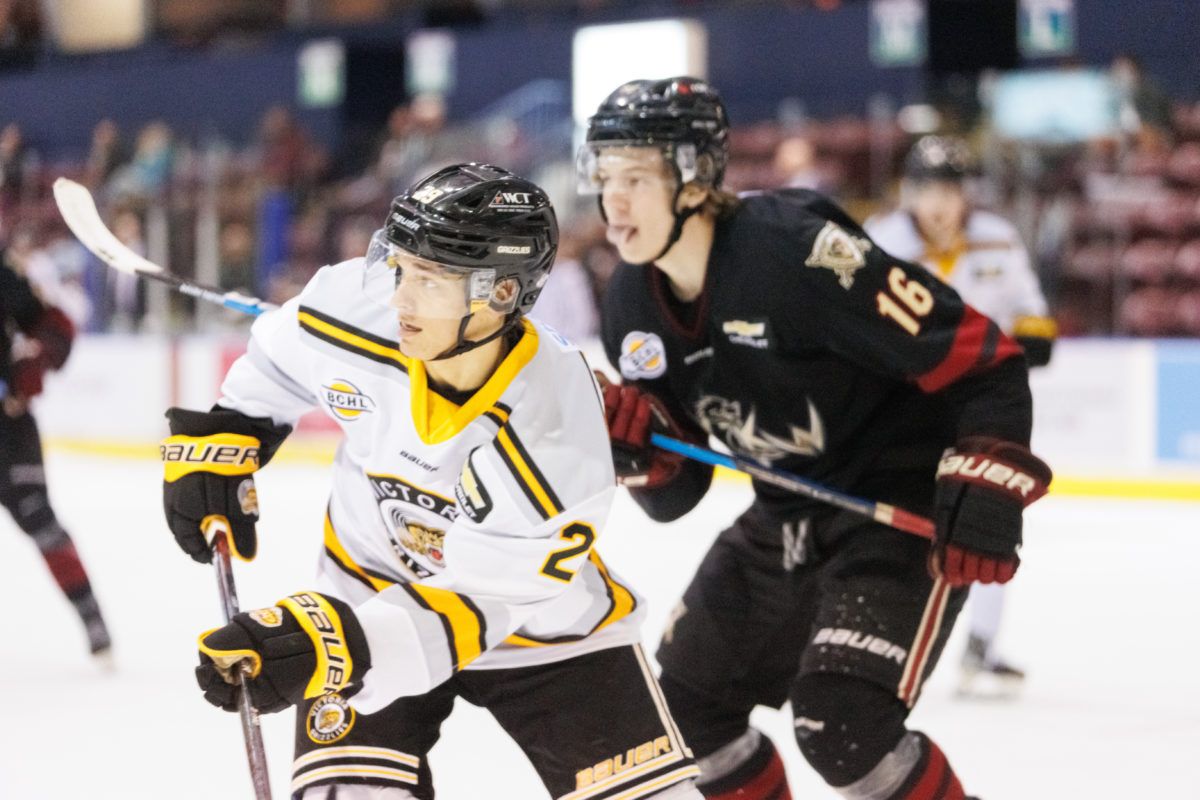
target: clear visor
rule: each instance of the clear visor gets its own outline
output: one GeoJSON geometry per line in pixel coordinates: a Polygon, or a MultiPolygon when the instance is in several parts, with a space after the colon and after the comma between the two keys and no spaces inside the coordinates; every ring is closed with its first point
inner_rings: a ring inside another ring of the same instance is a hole
{"type": "MultiPolygon", "coordinates": [[[[669,164],[673,160],[682,185],[697,179],[697,151],[693,144],[684,143],[680,144],[648,145],[645,141],[629,140],[605,140],[597,142],[586,143],[579,148],[576,158],[577,192],[584,195],[594,195],[602,193],[606,188],[631,189],[625,172],[629,165],[641,161],[649,161],[644,154],[656,150],[661,153],[665,162],[669,164]]],[[[636,177],[640,180],[646,179],[644,174],[636,177]]],[[[668,180],[668,176],[660,175],[663,180],[668,180]]]]}
{"type": "Polygon", "coordinates": [[[507,299],[498,298],[496,272],[491,268],[460,267],[429,261],[391,243],[382,229],[373,234],[365,259],[363,275],[363,290],[370,299],[416,318],[457,320],[488,307],[505,314],[515,306],[517,291],[509,291],[507,299]]]}

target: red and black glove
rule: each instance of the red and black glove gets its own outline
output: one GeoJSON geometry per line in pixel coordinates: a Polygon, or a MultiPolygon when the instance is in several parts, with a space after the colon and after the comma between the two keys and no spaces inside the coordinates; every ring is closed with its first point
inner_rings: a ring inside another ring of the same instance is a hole
{"type": "Polygon", "coordinates": [[[336,598],[305,590],[280,600],[274,607],[239,613],[227,624],[199,636],[200,664],[194,672],[207,702],[228,711],[237,711],[237,671],[246,669],[251,700],[259,712],[272,713],[334,691],[347,698],[361,687],[363,675],[371,668],[370,652],[366,637],[350,605],[336,598]]]}
{"type": "Polygon", "coordinates": [[[934,519],[936,529],[929,570],[935,577],[942,576],[954,587],[972,583],[1006,583],[1013,577],[1020,563],[1018,551],[1022,542],[1022,513],[1024,508],[1045,494],[1052,477],[1051,469],[1024,446],[988,437],[967,437],[944,454],[937,471],[934,519]]]}
{"type": "Polygon", "coordinates": [[[659,433],[680,439],[689,438],[668,412],[664,404],[656,397],[633,386],[610,383],[602,373],[597,372],[596,376],[602,389],[606,416],[612,446],[614,465],[618,483],[629,487],[651,489],[660,487],[670,482],[680,473],[684,460],[683,456],[653,447],[650,443],[651,433],[659,433]]]}
{"type": "Polygon", "coordinates": [[[29,399],[41,394],[44,387],[44,377],[47,372],[62,367],[70,351],[74,335],[74,326],[62,311],[54,307],[45,307],[37,321],[26,333],[33,341],[32,354],[16,359],[12,364],[9,385],[10,394],[23,399],[29,399]]]}
{"type": "Polygon", "coordinates": [[[45,360],[40,357],[30,357],[14,361],[11,366],[10,387],[10,394],[23,399],[30,399],[41,394],[44,387],[44,376],[49,367],[45,360]]]}

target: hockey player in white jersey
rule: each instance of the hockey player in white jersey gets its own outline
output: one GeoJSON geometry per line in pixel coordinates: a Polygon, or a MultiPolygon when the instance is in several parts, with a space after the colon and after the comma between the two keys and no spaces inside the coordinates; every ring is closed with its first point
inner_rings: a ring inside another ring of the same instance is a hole
{"type": "Polygon", "coordinates": [[[488,709],[527,754],[553,798],[700,798],[691,781],[697,770],[638,645],[641,600],[605,564],[593,546],[606,521],[616,485],[602,403],[583,355],[551,330],[526,319],[553,265],[558,231],[549,200],[540,188],[497,167],[472,164],[442,169],[397,198],[366,256],[320,270],[299,296],[255,322],[247,353],[231,367],[212,411],[169,410],[172,436],[164,441],[166,518],[181,547],[199,562],[212,558],[203,530],[211,517],[227,519],[236,555],[249,560],[256,552],[257,504],[252,472],[266,464],[302,413],[318,406],[342,427],[316,582],[309,588],[201,635],[198,679],[209,702],[231,711],[237,706],[230,677],[241,660],[252,664],[251,696],[263,713],[298,705],[292,792],[296,798],[433,798],[427,755],[458,696],[488,709]]]}
{"type": "MultiPolygon", "coordinates": [[[[1048,364],[1056,331],[1027,250],[1014,226],[998,214],[971,207],[964,185],[974,163],[968,144],[957,137],[927,136],[919,139],[906,158],[901,209],[867,220],[864,226],[874,241],[893,256],[922,264],[956,289],[963,298],[1021,344],[1031,367],[1048,364]]],[[[967,694],[1006,693],[1018,687],[1025,675],[997,653],[995,643],[1002,619],[1005,584],[982,584],[971,587],[969,639],[962,661],[961,690],[967,694]]]]}

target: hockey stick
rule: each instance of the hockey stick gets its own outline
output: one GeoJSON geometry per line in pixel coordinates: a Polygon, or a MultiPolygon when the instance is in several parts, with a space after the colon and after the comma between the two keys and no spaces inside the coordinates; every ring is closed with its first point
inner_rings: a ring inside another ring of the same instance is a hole
{"type": "MultiPolygon", "coordinates": [[[[120,272],[163,282],[181,292],[238,311],[256,316],[273,307],[255,298],[249,298],[235,292],[224,292],[184,281],[142,257],[120,242],[103,223],[90,192],[79,183],[59,177],[53,187],[56,203],[67,225],[89,251],[120,272]]],[[[258,712],[253,706],[246,682],[248,665],[243,662],[237,681],[239,688],[239,709],[249,767],[256,800],[271,800],[265,751],[258,712]]],[[[205,521],[204,532],[214,549],[214,563],[225,622],[229,622],[239,610],[230,557],[228,536],[232,535],[227,522],[216,517],[205,521]]]]}
{"type": "MultiPolygon", "coordinates": [[[[56,202],[69,227],[90,250],[111,266],[123,272],[162,281],[182,292],[245,313],[256,315],[275,307],[256,298],[189,283],[171,274],[125,247],[103,224],[89,191],[78,183],[59,177],[54,184],[56,202]]],[[[901,531],[932,539],[934,529],[933,521],[897,507],[848,495],[784,471],[760,465],[738,457],[726,455],[659,434],[652,434],[651,443],[663,449],[705,463],[745,473],[758,480],[861,515],[901,531]]]]}
{"type": "Polygon", "coordinates": [[[121,272],[161,282],[182,293],[238,311],[256,316],[276,306],[255,298],[249,297],[235,291],[227,292],[181,279],[141,256],[119,241],[103,222],[89,189],[74,181],[60,177],[52,184],[55,200],[62,217],[76,237],[94,254],[110,266],[121,272]]]}
{"type": "Polygon", "coordinates": [[[660,434],[654,433],[650,438],[651,443],[660,448],[706,464],[724,467],[747,474],[757,480],[833,506],[853,512],[901,531],[929,539],[934,536],[934,523],[929,519],[886,503],[872,501],[846,494],[779,469],[763,466],[742,458],[723,454],[660,434]]]}
{"type": "MultiPolygon", "coordinates": [[[[250,666],[245,660],[238,664],[237,682],[239,698],[238,708],[245,741],[246,753],[256,800],[271,800],[269,778],[259,715],[252,703],[247,682],[250,666]]],[[[204,534],[211,543],[214,555],[213,560],[224,617],[227,624],[240,611],[231,563],[229,539],[231,533],[227,521],[217,516],[204,519],[204,534]]]]}

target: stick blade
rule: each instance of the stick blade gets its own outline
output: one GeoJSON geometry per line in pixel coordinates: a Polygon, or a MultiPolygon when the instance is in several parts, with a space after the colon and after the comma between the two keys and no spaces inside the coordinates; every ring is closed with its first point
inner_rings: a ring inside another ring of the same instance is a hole
{"type": "Polygon", "coordinates": [[[105,225],[98,211],[90,191],[81,184],[60,176],[53,184],[55,200],[62,217],[76,237],[94,254],[114,269],[130,274],[162,272],[162,268],[141,256],[119,241],[105,225]]]}

